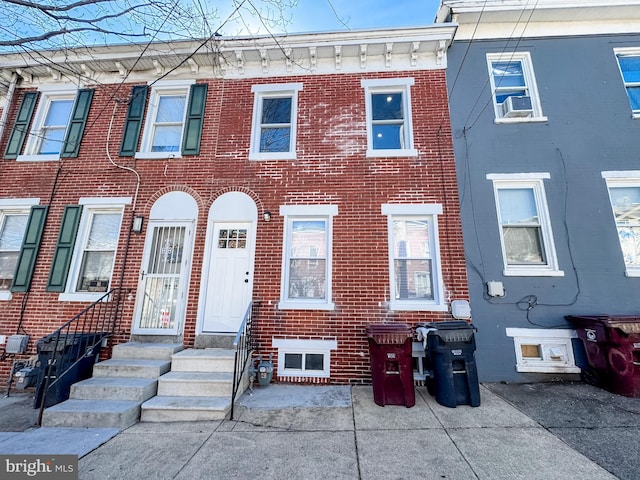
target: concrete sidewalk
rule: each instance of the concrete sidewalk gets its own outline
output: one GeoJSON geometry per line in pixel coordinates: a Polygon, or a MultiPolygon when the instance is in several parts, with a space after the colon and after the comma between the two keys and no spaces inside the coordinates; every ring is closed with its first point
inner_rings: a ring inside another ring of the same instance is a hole
{"type": "Polygon", "coordinates": [[[254,390],[253,395],[244,394],[238,403],[234,421],[187,423],[139,423],[119,433],[104,429],[32,429],[25,432],[0,434],[0,453],[68,453],[68,448],[78,448],[80,479],[326,479],[576,479],[639,478],[636,463],[640,434],[640,400],[615,396],[618,408],[627,408],[628,414],[621,425],[631,443],[625,448],[618,443],[616,449],[602,448],[595,457],[586,448],[579,452],[581,439],[590,435],[589,447],[597,445],[600,438],[611,438],[613,430],[591,426],[589,422],[575,423],[586,415],[568,399],[590,405],[589,415],[599,418],[613,395],[588,385],[543,384],[551,387],[491,384],[481,387],[481,406],[449,408],[439,405],[423,386],[416,388],[416,407],[390,406],[381,407],[373,403],[372,386],[300,386],[276,384],[254,390]],[[615,471],[616,457],[628,457],[629,466],[615,471]],[[573,435],[569,431],[571,423],[584,430],[573,435]],[[587,456],[614,472],[616,477],[591,460],[587,456]],[[67,448],[63,451],[45,451],[45,448],[67,448]]]}

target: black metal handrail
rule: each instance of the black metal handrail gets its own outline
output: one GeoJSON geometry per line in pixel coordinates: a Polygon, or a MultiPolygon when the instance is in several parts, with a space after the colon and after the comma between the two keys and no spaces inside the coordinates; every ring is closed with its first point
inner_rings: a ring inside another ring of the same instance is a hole
{"type": "Polygon", "coordinates": [[[235,351],[235,357],[233,381],[233,389],[231,401],[230,419],[233,420],[234,416],[234,410],[235,400],[241,385],[248,361],[255,349],[255,340],[253,335],[252,322],[256,319],[257,315],[258,302],[250,302],[241,325],[234,340],[233,347],[235,351]]]}
{"type": "Polygon", "coordinates": [[[105,294],[99,299],[87,307],[55,331],[38,341],[38,353],[47,356],[47,365],[40,365],[42,371],[37,389],[35,406],[39,408],[39,412],[37,424],[41,425],[43,413],[46,403],[47,396],[53,388],[85,359],[95,357],[106,339],[114,334],[122,313],[120,307],[124,291],[120,288],[115,288],[105,294]]]}

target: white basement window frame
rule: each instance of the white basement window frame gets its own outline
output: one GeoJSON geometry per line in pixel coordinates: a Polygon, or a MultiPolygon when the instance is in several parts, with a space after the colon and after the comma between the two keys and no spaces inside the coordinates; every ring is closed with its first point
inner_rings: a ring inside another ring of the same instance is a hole
{"type": "Polygon", "coordinates": [[[330,378],[330,372],[331,351],[337,349],[337,340],[333,339],[326,340],[308,339],[286,339],[272,338],[272,346],[278,350],[278,377],[285,377],[330,378]],[[322,356],[322,368],[307,368],[307,366],[318,360],[318,356],[322,356]],[[300,368],[287,368],[287,364],[296,363],[297,359],[301,360],[299,364],[300,368]],[[311,356],[314,356],[312,361],[311,356]]]}
{"type": "Polygon", "coordinates": [[[516,357],[516,371],[526,373],[580,373],[581,369],[575,364],[572,339],[577,338],[576,330],[568,329],[540,329],[518,328],[506,328],[506,335],[513,338],[516,357]]]}

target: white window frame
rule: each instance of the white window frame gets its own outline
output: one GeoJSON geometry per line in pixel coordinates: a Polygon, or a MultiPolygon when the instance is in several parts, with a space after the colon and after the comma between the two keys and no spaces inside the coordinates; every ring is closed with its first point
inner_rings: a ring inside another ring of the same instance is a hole
{"type": "MultiPolygon", "coordinates": [[[[15,199],[0,199],[0,217],[7,215],[24,214],[29,215],[31,206],[40,205],[40,198],[17,198],[15,199]]],[[[0,301],[8,301],[12,299],[12,294],[10,290],[0,290],[0,301]]],[[[0,227],[2,224],[2,218],[0,218],[0,227]]]]}
{"type": "Polygon", "coordinates": [[[333,217],[338,214],[338,207],[334,205],[298,205],[294,206],[280,206],[280,215],[284,216],[283,249],[283,258],[281,282],[281,298],[277,308],[281,309],[333,310],[336,306],[332,300],[332,271],[333,217]],[[326,270],[325,275],[326,283],[325,299],[297,299],[288,297],[289,285],[289,275],[291,235],[292,222],[298,220],[325,220],[327,225],[326,238],[326,270]]]}
{"type": "Polygon", "coordinates": [[[543,114],[532,62],[531,56],[529,52],[510,52],[506,53],[487,53],[487,64],[491,88],[492,102],[494,107],[495,123],[499,124],[508,123],[537,122],[541,122],[549,120],[543,114]],[[522,117],[504,118],[502,110],[502,104],[497,103],[496,93],[497,87],[494,80],[492,63],[497,62],[510,62],[513,61],[519,61],[522,66],[525,83],[524,89],[526,90],[530,98],[533,112],[531,116],[527,117],[522,117]]]}
{"type": "Polygon", "coordinates": [[[194,84],[196,80],[185,80],[183,81],[166,81],[154,83],[151,88],[151,93],[147,109],[145,123],[143,129],[142,141],[140,147],[140,151],[135,153],[135,158],[148,159],[182,158],[182,154],[181,150],[186,122],[186,117],[190,99],[190,86],[194,84]],[[151,152],[154,135],[154,129],[160,97],[170,95],[185,95],[186,98],[182,121],[182,126],[178,150],[174,152],[151,152]]]}
{"type": "MultiPolygon", "coordinates": [[[[619,245],[621,254],[623,254],[618,233],[618,226],[613,208],[613,203],[610,194],[610,188],[623,187],[640,188],[640,171],[603,171],[602,176],[605,180],[610,204],[619,245]]],[[[623,262],[625,265],[625,275],[628,277],[640,277],[640,265],[627,265],[623,257],[623,262]]]]}
{"type": "Polygon", "coordinates": [[[564,272],[560,270],[554,242],[544,184],[544,180],[550,178],[550,174],[546,172],[539,173],[497,174],[487,174],[486,179],[493,181],[494,196],[499,234],[504,265],[503,276],[564,276],[564,272]],[[527,188],[533,190],[542,236],[542,246],[548,263],[537,265],[508,265],[502,225],[500,219],[500,213],[498,189],[521,188],[527,188]]]}
{"type": "Polygon", "coordinates": [[[414,78],[410,77],[406,78],[378,79],[365,79],[361,80],[361,85],[364,90],[365,98],[366,125],[367,133],[367,146],[366,157],[413,157],[418,156],[418,151],[414,147],[414,140],[412,124],[411,93],[411,86],[414,85],[414,78]],[[404,148],[398,149],[373,149],[372,94],[383,94],[386,93],[402,93],[403,103],[404,124],[403,126],[404,148]]]}
{"type": "Polygon", "coordinates": [[[297,127],[298,105],[298,92],[303,89],[303,83],[289,83],[285,84],[252,85],[252,91],[254,94],[254,100],[250,146],[249,160],[289,160],[296,159],[297,155],[297,127]],[[289,151],[283,152],[260,152],[262,126],[261,120],[262,114],[263,100],[267,98],[273,98],[276,97],[291,97],[290,145],[289,151]]]}
{"type": "MultiPolygon", "coordinates": [[[[625,90],[625,94],[626,92],[628,97],[627,89],[630,87],[636,87],[640,88],[640,82],[626,82],[624,78],[623,72],[619,61],[619,57],[623,56],[627,56],[640,57],[640,48],[615,48],[614,52],[625,90]]],[[[634,110],[629,99],[629,105],[632,110],[632,118],[636,119],[640,119],[640,109],[634,110]]]]}
{"type": "Polygon", "coordinates": [[[278,350],[278,377],[285,377],[330,378],[330,372],[331,350],[337,350],[337,340],[333,339],[327,340],[318,340],[312,339],[308,340],[296,339],[288,339],[272,338],[272,346],[278,350]],[[289,369],[285,368],[285,354],[300,354],[304,357],[308,354],[323,354],[323,370],[289,369]]]}
{"type": "Polygon", "coordinates": [[[578,337],[574,329],[539,329],[517,328],[506,328],[506,335],[513,338],[516,358],[516,371],[521,372],[552,373],[578,373],[582,370],[575,363],[572,340],[578,337]],[[522,350],[523,345],[537,346],[540,353],[540,357],[524,357],[522,350]]]}
{"type": "MultiPolygon", "coordinates": [[[[78,203],[83,206],[81,217],[69,271],[66,282],[65,291],[59,294],[58,301],[95,302],[105,295],[105,292],[77,292],[76,288],[85,249],[85,244],[89,234],[94,214],[107,212],[112,213],[120,213],[121,217],[121,221],[118,229],[119,235],[121,232],[125,206],[131,203],[131,197],[107,197],[103,198],[80,198],[78,203]]],[[[114,252],[114,258],[111,270],[110,286],[113,278],[115,262],[117,255],[119,241],[117,242],[114,252]]]]}
{"type": "Polygon", "coordinates": [[[382,214],[387,216],[388,240],[388,255],[390,295],[389,306],[391,310],[406,311],[432,311],[445,312],[449,310],[445,300],[441,257],[439,243],[438,216],[443,212],[441,204],[382,204],[382,214]],[[429,227],[429,233],[432,268],[431,270],[433,290],[433,300],[417,299],[413,300],[403,299],[396,299],[396,291],[393,230],[393,223],[395,219],[408,220],[427,220],[429,227]]]}
{"type": "MultiPolygon", "coordinates": [[[[63,88],[57,87],[54,88],[43,86],[37,90],[41,93],[36,111],[31,123],[31,127],[23,154],[17,156],[16,161],[58,161],[60,158],[60,153],[56,154],[42,154],[36,153],[41,144],[41,137],[39,133],[42,129],[51,105],[53,101],[68,100],[72,100],[72,105],[70,115],[70,121],[72,115],[78,90],[75,86],[63,88]]],[[[69,125],[69,121],[63,134],[63,140],[66,136],[66,132],[69,125]]],[[[59,150],[62,151],[62,142],[59,150]]]]}

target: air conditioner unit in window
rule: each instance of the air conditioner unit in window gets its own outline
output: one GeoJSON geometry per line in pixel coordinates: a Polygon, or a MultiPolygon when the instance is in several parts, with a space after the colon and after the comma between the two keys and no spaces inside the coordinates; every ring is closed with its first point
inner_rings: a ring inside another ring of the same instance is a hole
{"type": "Polygon", "coordinates": [[[523,117],[531,116],[533,112],[531,100],[530,96],[510,96],[502,104],[504,118],[523,117]]]}

